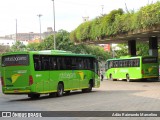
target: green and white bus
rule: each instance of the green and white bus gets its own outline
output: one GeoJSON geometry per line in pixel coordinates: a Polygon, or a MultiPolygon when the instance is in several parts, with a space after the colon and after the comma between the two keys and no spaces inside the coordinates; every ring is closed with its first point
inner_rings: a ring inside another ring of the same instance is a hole
{"type": "Polygon", "coordinates": [[[144,57],[140,56],[131,57],[129,56],[125,56],[127,57],[123,57],[115,59],[108,59],[106,63],[106,70],[105,75],[108,79],[113,80],[121,80],[126,79],[129,83],[132,80],[141,79],[145,79],[152,78],[156,80],[158,80],[159,76],[159,69],[158,58],[156,57],[148,56],[144,57]]]}
{"type": "Polygon", "coordinates": [[[82,92],[90,92],[92,89],[92,87],[99,87],[100,85],[98,62],[95,56],[93,55],[80,54],[76,54],[71,52],[55,50],[42,50],[44,51],[14,52],[6,53],[2,54],[1,72],[1,76],[2,90],[4,94],[28,94],[28,96],[32,98],[36,98],[40,97],[40,94],[48,94],[51,96],[55,95],[60,96],[62,96],[64,92],[68,93],[73,90],[82,90],[82,92]]]}

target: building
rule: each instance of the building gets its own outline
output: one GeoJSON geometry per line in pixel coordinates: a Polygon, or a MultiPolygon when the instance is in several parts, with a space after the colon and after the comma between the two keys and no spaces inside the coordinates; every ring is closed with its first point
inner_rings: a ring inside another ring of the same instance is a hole
{"type": "Polygon", "coordinates": [[[83,18],[83,22],[85,22],[89,21],[89,16],[84,16],[86,17],[81,17],[83,18]]]}
{"type": "MultiPolygon", "coordinates": [[[[0,38],[0,45],[6,46],[10,46],[10,47],[15,44],[15,40],[11,39],[8,39],[0,38]]],[[[25,45],[27,45],[29,43],[26,41],[19,41],[25,45]]]]}
{"type": "MultiPolygon", "coordinates": [[[[19,33],[10,35],[6,35],[5,38],[10,39],[16,40],[16,34],[17,36],[17,40],[22,41],[26,41],[35,40],[40,38],[40,33],[37,33],[32,32],[28,33],[19,33]]],[[[45,32],[41,34],[42,38],[43,39],[54,33],[52,27],[48,27],[46,32],[45,32]]]]}
{"type": "Polygon", "coordinates": [[[49,36],[50,35],[54,34],[54,32],[52,28],[53,27],[48,27],[46,32],[43,32],[42,37],[43,38],[45,38],[49,36]]]}

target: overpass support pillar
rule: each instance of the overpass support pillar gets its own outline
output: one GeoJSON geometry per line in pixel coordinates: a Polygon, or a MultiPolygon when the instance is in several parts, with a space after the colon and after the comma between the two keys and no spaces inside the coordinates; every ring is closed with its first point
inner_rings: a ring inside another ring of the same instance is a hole
{"type": "Polygon", "coordinates": [[[153,56],[158,57],[158,38],[156,37],[149,37],[149,55],[153,56]]]}
{"type": "Polygon", "coordinates": [[[128,42],[128,51],[129,55],[134,56],[136,56],[136,40],[131,40],[129,41],[128,42]]]}

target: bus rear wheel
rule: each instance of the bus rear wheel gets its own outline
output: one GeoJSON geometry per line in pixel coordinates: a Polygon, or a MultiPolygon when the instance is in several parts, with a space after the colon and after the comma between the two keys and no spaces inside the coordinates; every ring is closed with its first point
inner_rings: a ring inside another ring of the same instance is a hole
{"type": "Polygon", "coordinates": [[[59,83],[57,87],[57,96],[59,97],[63,96],[63,94],[64,88],[62,83],[59,83]]]}
{"type": "Polygon", "coordinates": [[[92,82],[88,82],[90,83],[88,85],[90,86],[86,89],[82,89],[83,94],[84,93],[93,91],[92,90],[93,85],[92,82]]]}

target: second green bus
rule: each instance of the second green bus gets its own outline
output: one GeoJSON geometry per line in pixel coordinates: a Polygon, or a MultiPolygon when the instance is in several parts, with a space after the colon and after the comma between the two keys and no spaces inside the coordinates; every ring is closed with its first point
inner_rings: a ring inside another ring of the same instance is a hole
{"type": "Polygon", "coordinates": [[[142,79],[153,79],[158,80],[159,76],[159,66],[157,57],[148,56],[144,57],[140,56],[131,57],[129,56],[125,56],[127,57],[123,57],[115,59],[108,59],[106,63],[106,72],[105,74],[108,79],[113,80],[121,80],[126,79],[129,83],[131,80],[142,79]]]}

